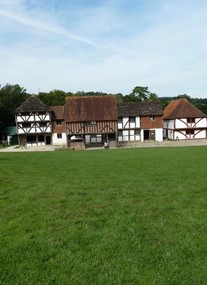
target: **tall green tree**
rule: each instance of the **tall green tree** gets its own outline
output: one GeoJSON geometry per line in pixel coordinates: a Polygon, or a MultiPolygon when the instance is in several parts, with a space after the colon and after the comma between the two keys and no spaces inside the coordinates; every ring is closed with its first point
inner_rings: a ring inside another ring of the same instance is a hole
{"type": "Polygon", "coordinates": [[[146,101],[149,97],[150,91],[149,93],[148,87],[137,86],[135,87],[134,88],[130,94],[132,97],[133,99],[133,97],[137,99],[135,100],[139,102],[146,101]]]}
{"type": "Polygon", "coordinates": [[[13,85],[9,84],[7,84],[1,88],[0,89],[0,121],[1,127],[3,127],[10,124],[14,124],[15,122],[15,111],[18,106],[19,106],[28,98],[29,94],[27,93],[25,88],[17,84],[13,85]]]}
{"type": "Polygon", "coordinates": [[[159,100],[158,96],[154,93],[150,92],[148,89],[148,87],[136,86],[129,95],[124,96],[123,101],[126,102],[135,102],[152,101],[159,101],[159,100]]]}

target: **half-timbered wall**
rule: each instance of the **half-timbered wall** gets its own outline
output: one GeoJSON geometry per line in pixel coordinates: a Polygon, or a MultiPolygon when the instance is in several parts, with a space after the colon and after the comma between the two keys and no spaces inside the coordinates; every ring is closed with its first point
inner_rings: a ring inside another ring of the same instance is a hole
{"type": "Polygon", "coordinates": [[[68,134],[74,135],[75,134],[79,135],[92,134],[111,133],[116,133],[117,131],[117,122],[115,121],[103,121],[99,122],[93,121],[89,121],[91,122],[81,122],[71,123],[67,123],[66,128],[67,135],[68,134]]]}
{"type": "Polygon", "coordinates": [[[136,116],[137,117],[131,116],[133,117],[120,117],[118,120],[118,141],[121,142],[136,141],[140,141],[140,117],[136,116]]]}
{"type": "Polygon", "coordinates": [[[31,113],[17,114],[16,119],[17,124],[19,122],[32,122],[36,121],[34,122],[43,121],[50,121],[50,114],[49,112],[45,113],[40,113],[36,112],[38,113],[31,113]]]}
{"type": "Polygon", "coordinates": [[[164,121],[163,126],[163,130],[164,138],[175,140],[196,139],[205,139],[207,136],[207,127],[206,118],[190,118],[186,119],[185,117],[185,119],[165,120],[164,121]]]}
{"type": "Polygon", "coordinates": [[[21,145],[24,141],[29,145],[40,145],[51,144],[51,135],[52,129],[51,125],[50,112],[37,112],[29,113],[23,112],[25,113],[20,113],[16,114],[16,118],[17,132],[19,136],[19,142],[21,145]]]}
{"type": "Polygon", "coordinates": [[[197,139],[205,139],[207,136],[207,125],[206,118],[185,118],[185,119],[165,120],[164,119],[163,128],[163,133],[165,138],[173,140],[197,139]]]}

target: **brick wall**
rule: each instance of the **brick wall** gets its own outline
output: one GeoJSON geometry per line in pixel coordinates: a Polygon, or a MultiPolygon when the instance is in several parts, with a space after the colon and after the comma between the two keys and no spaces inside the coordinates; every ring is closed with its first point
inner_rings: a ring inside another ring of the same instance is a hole
{"type": "Polygon", "coordinates": [[[153,117],[141,117],[141,128],[144,129],[160,128],[162,128],[162,116],[155,116],[153,117]]]}
{"type": "Polygon", "coordinates": [[[55,133],[65,133],[65,122],[63,121],[62,120],[61,125],[57,125],[55,120],[54,122],[53,120],[52,125],[52,132],[55,133]]]}

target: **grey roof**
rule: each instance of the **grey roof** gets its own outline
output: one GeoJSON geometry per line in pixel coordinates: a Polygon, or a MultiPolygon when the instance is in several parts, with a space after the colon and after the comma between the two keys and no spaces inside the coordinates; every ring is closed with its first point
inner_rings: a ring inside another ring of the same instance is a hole
{"type": "Polygon", "coordinates": [[[118,115],[119,117],[128,116],[162,116],[163,112],[162,111],[162,107],[160,102],[129,102],[125,103],[118,103],[117,105],[118,111],[118,115]]]}
{"type": "Polygon", "coordinates": [[[48,106],[41,101],[37,96],[30,96],[27,100],[20,105],[16,110],[16,113],[25,112],[37,112],[37,111],[41,112],[45,112],[50,110],[49,106],[48,106]]]}

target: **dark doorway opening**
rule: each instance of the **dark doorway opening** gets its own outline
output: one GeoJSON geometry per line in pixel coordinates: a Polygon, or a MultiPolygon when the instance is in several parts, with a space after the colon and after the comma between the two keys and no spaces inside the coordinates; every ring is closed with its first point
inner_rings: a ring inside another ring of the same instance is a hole
{"type": "Polygon", "coordinates": [[[51,136],[46,136],[46,145],[50,145],[51,143],[51,136]]]}
{"type": "Polygon", "coordinates": [[[144,130],[144,140],[149,140],[149,130],[144,130]]]}

